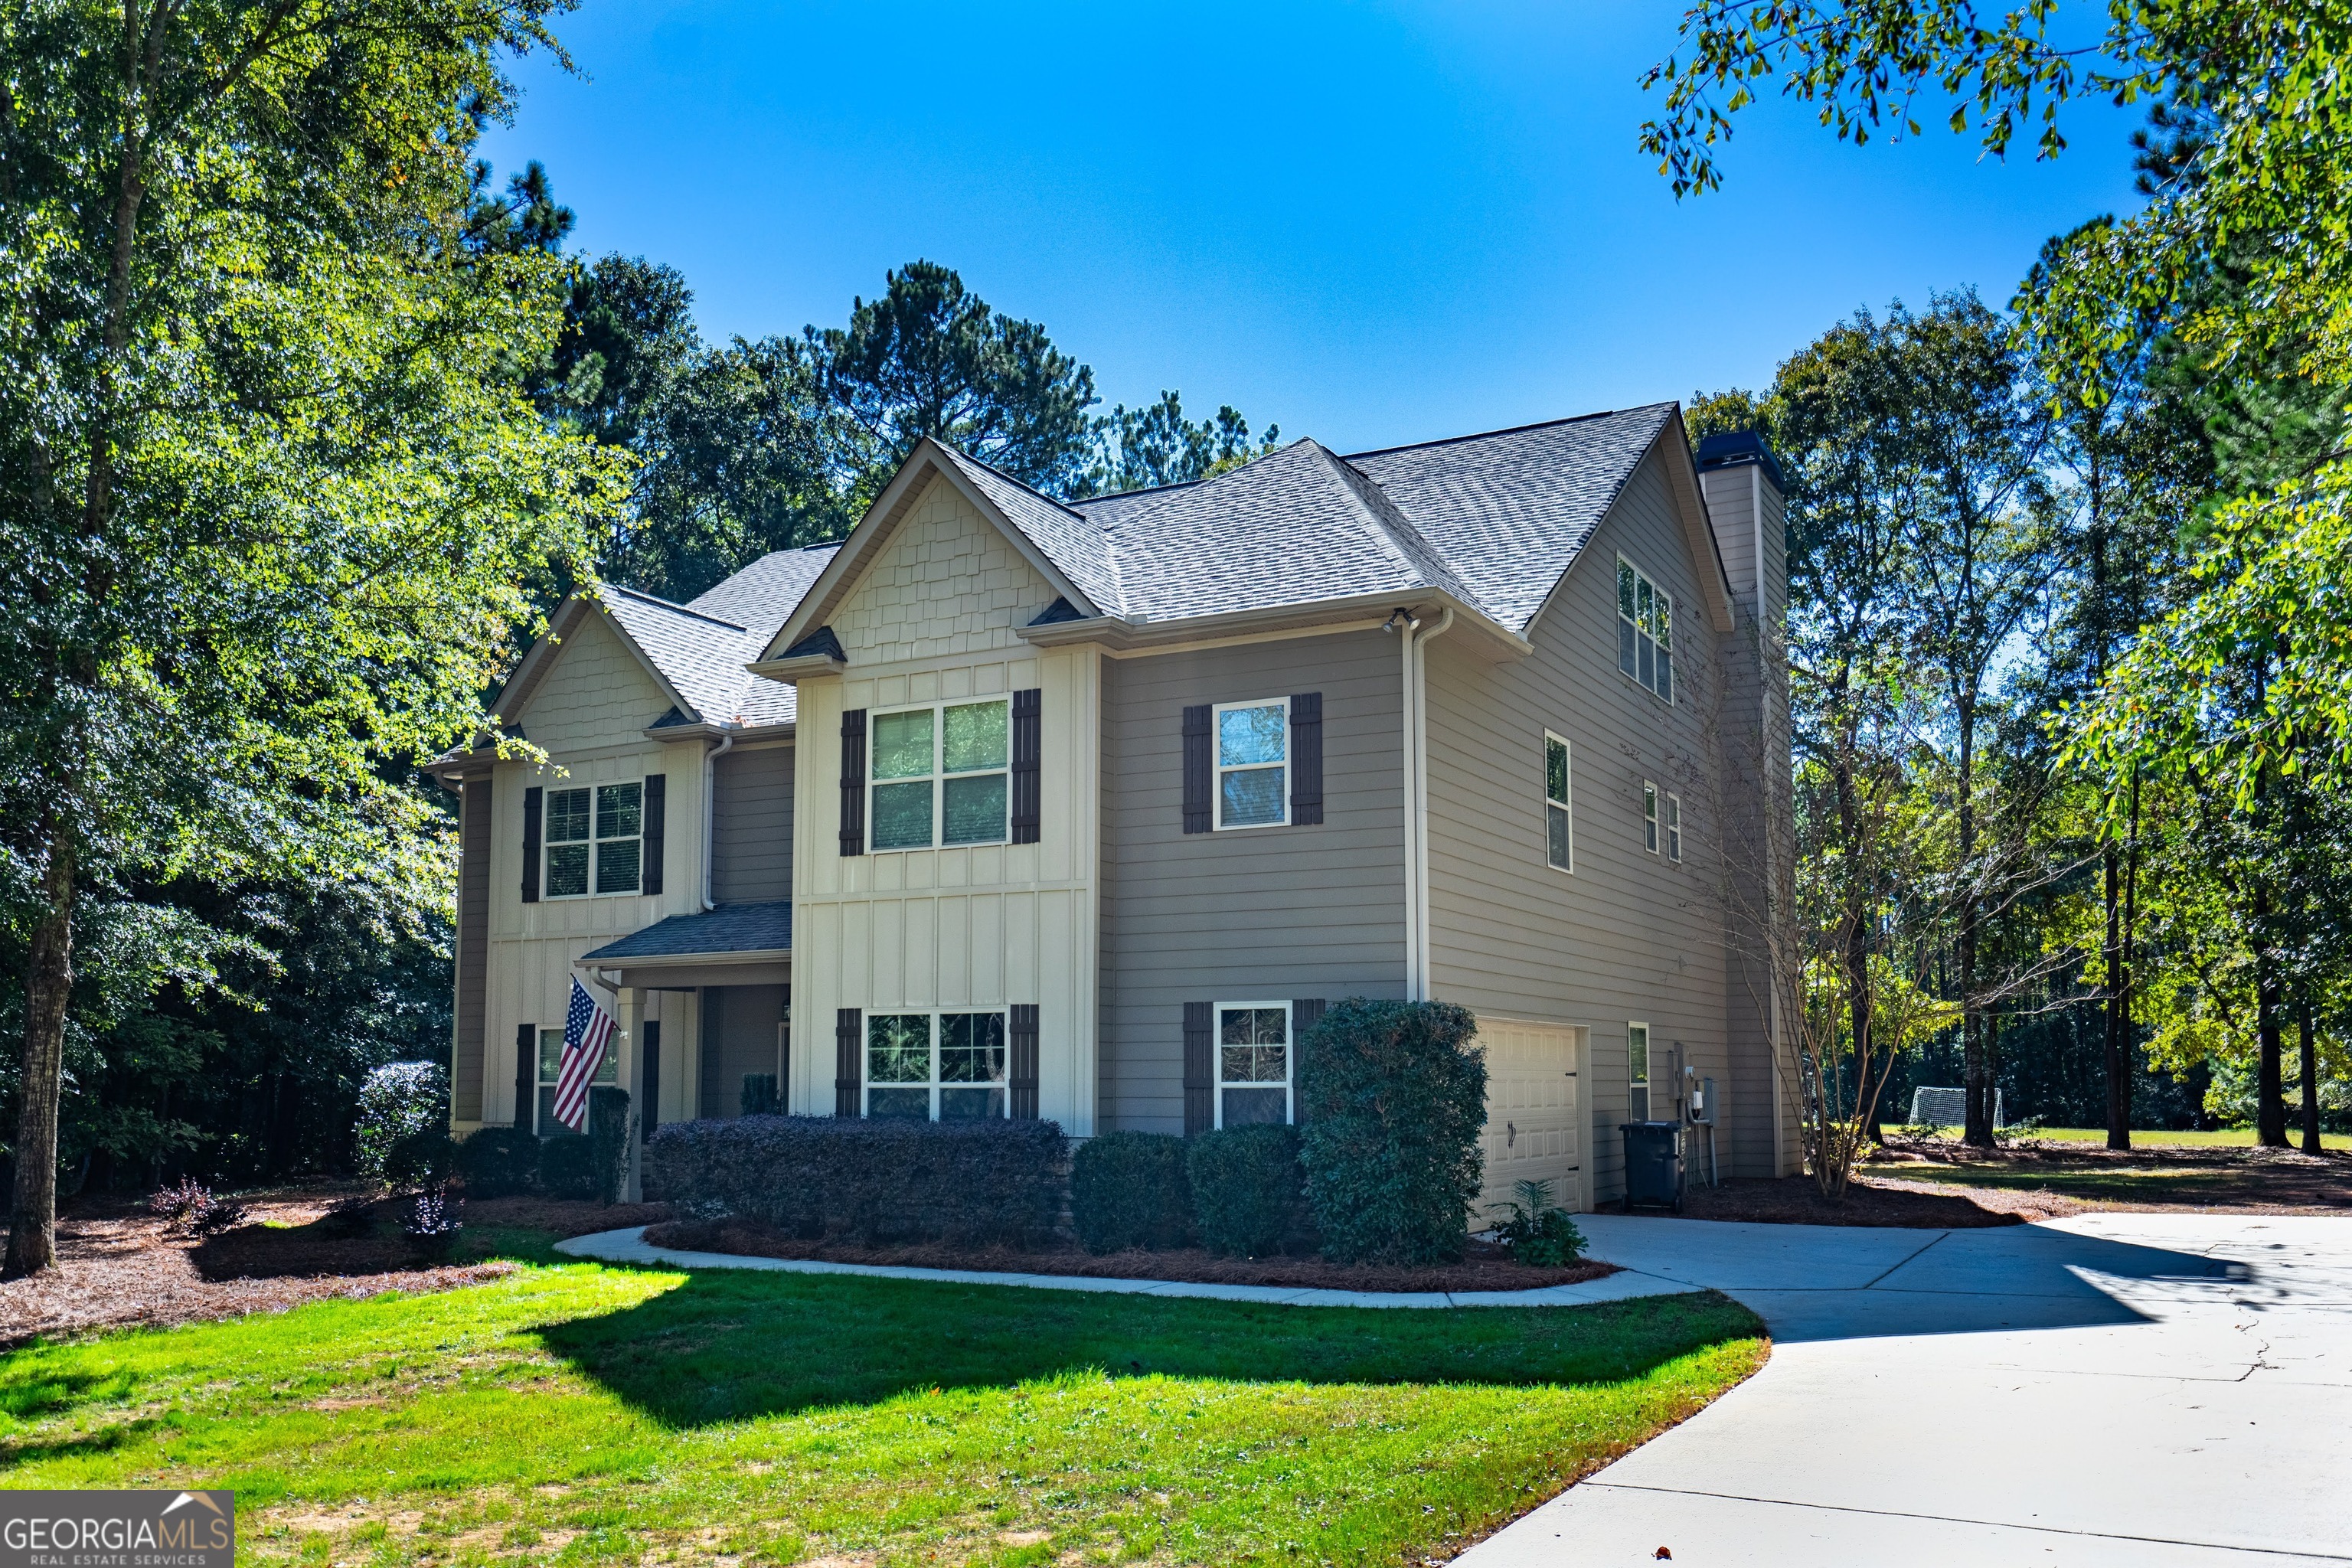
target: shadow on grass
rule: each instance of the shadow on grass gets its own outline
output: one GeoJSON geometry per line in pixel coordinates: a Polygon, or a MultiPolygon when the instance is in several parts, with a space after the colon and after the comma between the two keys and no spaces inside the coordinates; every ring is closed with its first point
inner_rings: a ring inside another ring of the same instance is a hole
{"type": "Polygon", "coordinates": [[[1622,1382],[1708,1344],[1762,1334],[1760,1321],[1729,1299],[1709,1292],[1571,1309],[1318,1309],[849,1278],[712,1272],[636,1306],[542,1329],[543,1342],[583,1373],[655,1420],[678,1427],[877,1402],[909,1392],[1004,1387],[1073,1373],[1270,1382],[1530,1385],[1622,1382]]]}

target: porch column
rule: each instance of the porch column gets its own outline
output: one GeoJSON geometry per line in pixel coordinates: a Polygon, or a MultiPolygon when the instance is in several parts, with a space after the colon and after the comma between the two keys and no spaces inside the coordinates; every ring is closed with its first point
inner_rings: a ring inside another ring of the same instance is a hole
{"type": "Polygon", "coordinates": [[[640,1142],[635,1128],[643,1110],[636,1102],[639,1088],[639,1046],[644,1008],[644,992],[637,987],[619,987],[616,995],[618,1084],[631,1094],[631,1123],[625,1142],[627,1150],[622,1192],[623,1202],[641,1202],[640,1142]]]}

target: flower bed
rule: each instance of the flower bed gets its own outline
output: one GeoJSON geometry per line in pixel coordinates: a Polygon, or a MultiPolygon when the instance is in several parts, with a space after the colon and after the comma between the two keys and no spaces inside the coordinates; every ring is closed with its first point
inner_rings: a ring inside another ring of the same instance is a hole
{"type": "Polygon", "coordinates": [[[1612,1265],[1587,1260],[1554,1268],[1517,1265],[1498,1247],[1472,1239],[1459,1261],[1422,1267],[1334,1264],[1318,1257],[1233,1258],[1194,1248],[1088,1253],[1075,1247],[1024,1249],[929,1243],[869,1246],[845,1241],[803,1240],[760,1221],[735,1216],[715,1221],[682,1221],[655,1226],[645,1233],[648,1244],[670,1249],[898,1267],[1391,1292],[1456,1292],[1517,1290],[1591,1280],[1617,1271],[1612,1265]]]}

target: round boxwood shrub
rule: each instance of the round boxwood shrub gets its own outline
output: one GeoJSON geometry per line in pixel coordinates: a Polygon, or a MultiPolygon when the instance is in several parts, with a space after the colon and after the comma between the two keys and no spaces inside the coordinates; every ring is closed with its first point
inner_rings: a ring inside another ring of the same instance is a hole
{"type": "Polygon", "coordinates": [[[468,1194],[478,1198],[513,1195],[529,1192],[537,1175],[540,1140],[525,1128],[485,1127],[464,1140],[457,1149],[457,1170],[468,1194]]]}
{"type": "Polygon", "coordinates": [[[1305,1127],[1301,1154],[1308,1199],[1326,1257],[1335,1261],[1422,1265],[1457,1258],[1466,1239],[1469,1210],[1481,1189],[1486,1074],[1474,1015],[1458,1005],[1376,1002],[1357,998],[1333,1005],[1299,1043],[1305,1127]]]}
{"type": "Polygon", "coordinates": [[[359,1089],[355,1143],[359,1172],[364,1178],[397,1186],[413,1184],[414,1167],[425,1148],[417,1135],[446,1131],[449,1110],[447,1069],[436,1062],[406,1061],[386,1064],[369,1072],[359,1089]]]}
{"type": "Polygon", "coordinates": [[[1189,1141],[1187,1168],[1196,1226],[1202,1244],[1213,1252],[1240,1257],[1267,1256],[1304,1243],[1307,1237],[1297,1128],[1261,1124],[1206,1132],[1189,1141]]]}
{"type": "Polygon", "coordinates": [[[1071,1199],[1073,1223],[1082,1245],[1090,1252],[1104,1253],[1133,1247],[1162,1249],[1184,1247],[1191,1229],[1192,1208],[1184,1139],[1171,1135],[1120,1131],[1099,1134],[1078,1146],[1072,1160],[1071,1199]]]}

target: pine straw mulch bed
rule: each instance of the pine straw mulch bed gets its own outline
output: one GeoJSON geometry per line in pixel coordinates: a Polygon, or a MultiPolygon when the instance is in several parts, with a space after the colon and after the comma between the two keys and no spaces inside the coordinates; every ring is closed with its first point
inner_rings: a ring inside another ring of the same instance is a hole
{"type": "Polygon", "coordinates": [[[1139,1249],[1096,1255],[1073,1246],[1044,1249],[959,1247],[941,1243],[866,1245],[843,1240],[802,1240],[759,1221],[733,1217],[713,1222],[682,1221],[649,1227],[645,1239],[651,1245],[673,1249],[893,1267],[1401,1293],[1521,1290],[1594,1279],[1617,1271],[1612,1265],[1588,1260],[1558,1268],[1517,1265],[1498,1247],[1474,1239],[1458,1263],[1421,1268],[1338,1265],[1317,1257],[1227,1258],[1197,1248],[1152,1251],[1139,1249]]]}
{"type": "Polygon", "coordinates": [[[85,1199],[58,1221],[58,1268],[44,1276],[0,1283],[0,1347],[130,1326],[168,1326],[290,1308],[321,1299],[360,1299],[388,1291],[429,1292],[481,1283],[512,1271],[513,1263],[486,1257],[497,1245],[484,1231],[500,1229],[551,1233],[559,1237],[661,1220],[669,1211],[661,1205],[614,1205],[520,1198],[483,1200],[466,1206],[467,1229],[445,1259],[424,1258],[399,1231],[396,1205],[388,1199],[349,1209],[338,1208],[355,1188],[240,1194],[249,1217],[236,1227],[203,1238],[169,1235],[163,1222],[126,1199],[85,1199]]]}
{"type": "Polygon", "coordinates": [[[1954,1229],[2011,1225],[2101,1212],[2184,1212],[2263,1214],[2352,1214],[2352,1154],[2235,1147],[2158,1147],[2120,1152],[2074,1142],[2022,1141],[1987,1152],[1945,1139],[1894,1140],[1856,1171],[1841,1203],[1824,1199],[1811,1176],[1727,1182],[1714,1190],[1695,1186],[1686,1195],[1683,1217],[1712,1220],[1954,1229]]]}

